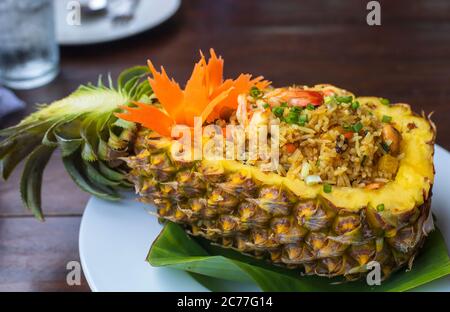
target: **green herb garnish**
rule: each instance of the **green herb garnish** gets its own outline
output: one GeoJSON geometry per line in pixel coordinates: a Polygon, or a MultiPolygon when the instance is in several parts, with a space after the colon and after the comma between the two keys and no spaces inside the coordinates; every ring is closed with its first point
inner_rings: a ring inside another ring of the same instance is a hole
{"type": "Polygon", "coordinates": [[[271,106],[267,103],[264,103],[263,106],[264,109],[267,109],[271,106]]]}
{"type": "Polygon", "coordinates": [[[262,92],[256,87],[252,87],[250,91],[250,95],[255,98],[258,98],[262,96],[262,92]]]}
{"type": "Polygon", "coordinates": [[[291,124],[293,124],[298,123],[299,119],[299,117],[298,113],[290,111],[288,114],[284,119],[285,122],[291,124]]]}
{"type": "Polygon", "coordinates": [[[324,102],[325,104],[329,104],[334,102],[336,101],[336,97],[334,96],[328,96],[324,98],[324,102]]]}
{"type": "Polygon", "coordinates": [[[351,96],[340,96],[336,97],[336,100],[340,103],[351,103],[353,99],[353,97],[351,96]]]}
{"type": "Polygon", "coordinates": [[[309,120],[308,116],[306,115],[300,115],[298,118],[298,120],[301,125],[305,125],[309,120]]]}
{"type": "Polygon", "coordinates": [[[326,193],[331,193],[332,191],[332,187],[331,185],[326,183],[326,184],[323,185],[323,191],[326,193]]]}
{"type": "Polygon", "coordinates": [[[383,204],[379,204],[376,208],[378,212],[380,212],[384,211],[385,207],[385,205],[383,204]]]}
{"type": "Polygon", "coordinates": [[[354,110],[356,110],[360,107],[360,103],[357,101],[356,101],[351,104],[351,108],[354,110]]]}
{"type": "Polygon", "coordinates": [[[295,107],[297,106],[293,107],[289,110],[292,112],[297,113],[297,114],[301,112],[301,108],[299,107],[295,107]]]}
{"type": "Polygon", "coordinates": [[[392,121],[392,117],[390,116],[384,115],[382,118],[382,122],[385,123],[390,123],[392,121]]]}
{"type": "Polygon", "coordinates": [[[388,105],[386,106],[390,105],[390,100],[385,98],[380,98],[380,102],[384,105],[388,105]]]}
{"type": "Polygon", "coordinates": [[[359,122],[355,124],[352,127],[352,131],[356,133],[360,132],[361,131],[363,127],[362,123],[359,122]]]}
{"type": "Polygon", "coordinates": [[[311,111],[315,110],[315,106],[313,104],[309,103],[306,107],[306,109],[310,110],[311,111]]]}
{"type": "Polygon", "coordinates": [[[274,107],[272,111],[275,116],[281,118],[283,116],[284,112],[284,108],[282,107],[274,107]]]}

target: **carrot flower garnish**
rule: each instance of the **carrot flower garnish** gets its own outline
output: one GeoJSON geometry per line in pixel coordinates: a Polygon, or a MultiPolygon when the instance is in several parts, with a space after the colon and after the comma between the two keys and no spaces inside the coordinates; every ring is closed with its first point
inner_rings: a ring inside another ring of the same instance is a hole
{"type": "Polygon", "coordinates": [[[231,112],[236,110],[238,105],[237,99],[240,94],[249,92],[251,88],[256,87],[263,90],[269,86],[270,82],[263,80],[263,76],[253,79],[250,74],[243,74],[234,80],[230,79],[224,80],[223,75],[224,60],[211,49],[208,62],[202,52],[200,61],[195,64],[192,74],[184,89],[180,88],[179,84],[169,77],[162,66],[159,73],[150,60],[148,64],[153,78],[149,78],[149,82],[162,108],[161,110],[149,104],[135,103],[136,107],[122,107],[125,112],[115,115],[119,118],[140,124],[145,127],[157,132],[161,135],[170,137],[172,127],[177,124],[194,127],[194,117],[201,117],[202,123],[206,121],[210,122],[222,117],[228,117],[231,112]]]}

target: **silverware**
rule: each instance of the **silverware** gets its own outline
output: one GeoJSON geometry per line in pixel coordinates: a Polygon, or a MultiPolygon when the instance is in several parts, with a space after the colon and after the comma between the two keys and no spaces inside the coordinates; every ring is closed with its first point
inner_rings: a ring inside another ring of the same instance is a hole
{"type": "Polygon", "coordinates": [[[113,24],[119,25],[123,25],[128,23],[134,19],[135,13],[139,5],[140,0],[109,0],[109,9],[112,19],[113,24]]]}
{"type": "Polygon", "coordinates": [[[89,16],[98,15],[106,12],[108,8],[108,0],[80,0],[81,7],[82,13],[89,16]]]}

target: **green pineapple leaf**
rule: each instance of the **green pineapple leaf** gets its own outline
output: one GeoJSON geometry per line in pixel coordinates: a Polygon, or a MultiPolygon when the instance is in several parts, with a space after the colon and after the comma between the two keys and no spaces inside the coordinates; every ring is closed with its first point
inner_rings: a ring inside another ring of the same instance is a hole
{"type": "Polygon", "coordinates": [[[23,203],[34,215],[39,220],[43,221],[44,219],[43,213],[41,207],[41,189],[43,172],[55,148],[44,145],[40,145],[27,158],[20,182],[20,191],[23,203]]]}
{"type": "Polygon", "coordinates": [[[95,184],[95,178],[89,175],[81,158],[80,159],[78,155],[74,154],[73,155],[65,158],[63,158],[63,163],[67,172],[78,187],[84,191],[98,197],[103,199],[115,201],[120,199],[120,196],[112,189],[108,187],[103,187],[95,184]]]}
{"type": "MultiPolygon", "coordinates": [[[[117,82],[117,89],[129,96],[132,89],[136,89],[139,85],[139,81],[144,77],[149,74],[149,69],[145,66],[136,66],[123,71],[119,76],[117,82]]],[[[150,85],[147,82],[146,85],[150,85]]]]}
{"type": "Polygon", "coordinates": [[[144,97],[152,97],[152,90],[145,78],[149,72],[147,68],[139,66],[124,71],[119,77],[116,87],[108,74],[106,86],[100,77],[96,85],[90,84],[81,86],[68,97],[48,105],[39,105],[37,111],[26,118],[17,125],[0,131],[0,137],[4,138],[0,143],[0,175],[6,180],[21,161],[27,159],[21,182],[21,193],[24,204],[38,219],[43,220],[40,195],[43,171],[54,150],[60,149],[64,164],[71,177],[80,188],[93,195],[110,200],[118,200],[119,196],[116,189],[132,187],[123,171],[123,165],[116,157],[126,156],[136,129],[136,124],[118,120],[114,115],[121,105],[127,105],[144,97]]]}
{"type": "Polygon", "coordinates": [[[251,282],[257,285],[263,291],[350,291],[388,291],[395,292],[408,291],[442,277],[450,274],[450,261],[442,234],[437,230],[431,233],[422,251],[417,257],[411,272],[401,271],[395,273],[387,280],[382,282],[380,286],[368,286],[364,281],[344,282],[340,279],[328,279],[316,276],[301,276],[300,270],[291,270],[272,265],[264,261],[243,255],[236,251],[222,248],[209,242],[204,239],[191,237],[178,225],[168,222],[157,239],[153,244],[147,257],[147,261],[153,266],[166,267],[182,270],[204,276],[200,279],[195,278],[207,287],[212,284],[217,286],[217,281],[204,281],[209,278],[241,282],[251,282]]]}

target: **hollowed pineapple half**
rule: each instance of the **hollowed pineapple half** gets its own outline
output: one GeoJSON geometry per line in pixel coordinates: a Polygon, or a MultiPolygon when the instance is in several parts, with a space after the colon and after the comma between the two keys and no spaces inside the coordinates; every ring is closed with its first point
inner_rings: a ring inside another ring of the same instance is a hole
{"type": "MultiPolygon", "coordinates": [[[[204,58],[195,66],[193,74],[184,91],[163,71],[159,74],[150,62],[151,82],[140,80],[149,73],[144,67],[129,69],[119,77],[117,86],[84,86],[67,98],[44,107],[14,127],[0,131],[0,136],[6,137],[0,144],[1,175],[6,179],[20,161],[26,158],[21,184],[21,193],[24,203],[39,219],[43,219],[40,198],[42,173],[53,151],[60,147],[66,169],[78,186],[89,193],[111,200],[119,199],[118,189],[135,187],[142,201],[155,203],[159,217],[183,225],[190,234],[204,237],[223,246],[293,268],[303,269],[305,273],[326,276],[344,276],[350,280],[366,274],[369,262],[376,261],[381,265],[384,278],[405,265],[411,266],[415,256],[432,226],[430,209],[432,184],[434,179],[433,162],[435,131],[434,125],[427,117],[415,115],[407,104],[386,105],[378,98],[355,98],[358,105],[371,107],[372,113],[379,118],[389,116],[395,121],[389,129],[401,136],[395,151],[402,155],[394,179],[376,188],[346,187],[333,186],[332,192],[321,184],[309,185],[297,175],[284,175],[274,172],[264,172],[257,166],[234,160],[196,160],[180,161],[173,158],[170,150],[175,141],[170,138],[170,128],[178,122],[192,127],[193,116],[200,116],[203,123],[212,123],[236,110],[240,95],[258,97],[261,89],[277,93],[287,89],[269,89],[269,83],[260,78],[252,79],[250,75],[241,75],[235,80],[222,80],[223,61],[211,51],[212,57],[207,63],[204,58]]],[[[306,98],[295,98],[294,104],[306,109],[323,104],[323,85],[308,89],[301,87],[297,94],[306,94],[306,98]]],[[[327,86],[336,93],[350,94],[340,89],[327,86]]]]}
{"type": "Polygon", "coordinates": [[[143,200],[156,204],[159,217],[184,225],[191,235],[201,236],[227,247],[293,268],[302,268],[306,273],[327,276],[345,276],[350,279],[358,277],[367,270],[367,264],[374,260],[380,264],[384,277],[404,265],[411,266],[415,256],[429,230],[431,218],[430,209],[432,183],[434,178],[433,161],[435,130],[433,124],[426,118],[415,115],[407,104],[383,105],[378,98],[365,97],[356,99],[362,104],[372,106],[375,114],[380,116],[389,115],[396,119],[395,127],[402,136],[400,149],[403,154],[395,179],[378,189],[334,187],[331,193],[326,193],[321,185],[308,186],[304,181],[264,172],[255,167],[232,160],[184,162],[180,164],[171,157],[171,141],[144,130],[139,132],[136,147],[136,155],[128,158],[127,163],[131,169],[130,176],[143,200]]]}

